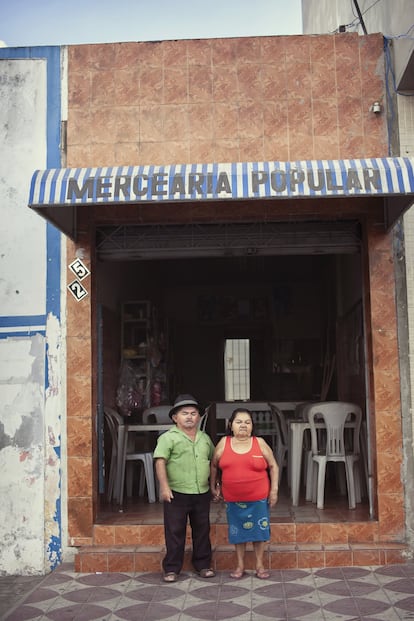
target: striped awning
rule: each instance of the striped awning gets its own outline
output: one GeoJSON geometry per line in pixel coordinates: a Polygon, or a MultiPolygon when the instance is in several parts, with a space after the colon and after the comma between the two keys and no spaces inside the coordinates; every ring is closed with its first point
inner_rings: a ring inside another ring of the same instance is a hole
{"type": "MultiPolygon", "coordinates": [[[[40,211],[47,207],[75,207],[80,205],[158,203],[218,200],[277,199],[356,197],[406,197],[403,209],[399,200],[398,215],[414,201],[414,158],[367,158],[363,159],[250,162],[173,165],[165,166],[122,166],[90,168],[49,169],[34,172],[31,183],[29,206],[40,211]]],[[[60,229],[72,236],[68,226],[73,217],[60,213],[60,229]]]]}

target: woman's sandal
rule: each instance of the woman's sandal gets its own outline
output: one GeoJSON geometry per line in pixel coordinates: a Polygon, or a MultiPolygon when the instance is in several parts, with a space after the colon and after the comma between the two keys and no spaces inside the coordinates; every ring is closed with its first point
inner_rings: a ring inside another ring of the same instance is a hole
{"type": "Polygon", "coordinates": [[[256,570],[256,577],[262,580],[267,579],[270,577],[270,572],[267,570],[263,568],[261,568],[256,570]]]}
{"type": "Polygon", "coordinates": [[[210,568],[207,568],[200,570],[198,573],[199,576],[203,578],[210,578],[215,577],[216,574],[214,570],[210,568]]]}
{"type": "Polygon", "coordinates": [[[241,569],[237,568],[236,570],[230,573],[230,577],[237,580],[241,579],[245,574],[245,571],[241,569]]]}
{"type": "Polygon", "coordinates": [[[176,582],[178,578],[178,575],[174,572],[168,572],[164,574],[163,579],[164,582],[171,583],[176,582]]]}

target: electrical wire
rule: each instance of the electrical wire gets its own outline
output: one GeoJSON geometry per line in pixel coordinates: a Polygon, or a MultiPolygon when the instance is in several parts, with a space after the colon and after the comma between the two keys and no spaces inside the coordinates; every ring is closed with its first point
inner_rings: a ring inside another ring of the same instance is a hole
{"type": "MultiPolygon", "coordinates": [[[[349,23],[342,26],[347,30],[352,29],[357,30],[360,24],[360,20],[358,15],[355,15],[355,7],[353,1],[354,0],[350,0],[352,14],[354,15],[354,19],[349,23]]],[[[382,0],[375,0],[372,4],[361,12],[363,16],[379,2],[382,0]]],[[[339,33],[339,27],[329,33],[330,34],[335,34],[339,33]]]]}
{"type": "Polygon", "coordinates": [[[414,23],[408,30],[407,32],[399,35],[383,35],[388,39],[399,39],[403,38],[412,39],[414,38],[414,23]],[[411,32],[412,30],[413,32],[413,36],[409,36],[411,32]]]}

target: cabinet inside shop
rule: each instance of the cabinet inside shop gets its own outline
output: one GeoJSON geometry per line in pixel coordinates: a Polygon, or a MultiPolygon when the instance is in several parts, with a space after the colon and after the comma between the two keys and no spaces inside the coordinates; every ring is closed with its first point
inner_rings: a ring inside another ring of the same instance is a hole
{"type": "Polygon", "coordinates": [[[147,407],[159,405],[167,400],[167,352],[164,326],[158,315],[157,309],[147,300],[123,301],[121,312],[121,365],[120,380],[117,393],[117,404],[121,412],[125,415],[130,415],[147,407]]]}

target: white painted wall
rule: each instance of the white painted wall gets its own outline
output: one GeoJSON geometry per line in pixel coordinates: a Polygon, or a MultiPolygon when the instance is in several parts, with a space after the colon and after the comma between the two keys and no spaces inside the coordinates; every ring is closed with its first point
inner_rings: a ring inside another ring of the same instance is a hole
{"type": "Polygon", "coordinates": [[[46,241],[47,223],[27,207],[31,175],[36,168],[46,168],[47,142],[47,60],[38,58],[5,59],[0,57],[0,215],[2,224],[0,232],[0,575],[45,574],[52,568],[60,557],[61,541],[60,496],[60,455],[62,412],[62,369],[61,329],[58,318],[46,315],[46,269],[48,259],[46,241]]]}
{"type": "MultiPolygon", "coordinates": [[[[381,32],[386,36],[398,37],[393,40],[394,58],[394,67],[396,82],[398,84],[414,48],[413,31],[408,32],[414,23],[414,0],[381,0],[377,2],[373,0],[358,0],[358,5],[368,34],[381,32]]],[[[346,26],[346,32],[357,32],[363,35],[363,30],[359,22],[358,14],[353,0],[302,0],[302,22],[304,34],[317,34],[338,32],[339,26],[346,26]]]]}
{"type": "MultiPolygon", "coordinates": [[[[353,0],[346,1],[342,0],[302,0],[302,21],[304,34],[312,34],[333,33],[342,25],[348,26],[349,31],[363,33],[353,0]]],[[[375,0],[357,0],[368,34],[381,32],[385,35],[404,34],[412,24],[410,18],[413,8],[413,0],[396,0],[375,2],[375,0]]]]}
{"type": "Polygon", "coordinates": [[[45,223],[27,208],[31,175],[37,166],[44,167],[46,160],[46,65],[44,60],[2,60],[0,69],[1,73],[0,90],[0,141],[1,149],[0,178],[1,216],[3,225],[0,230],[1,258],[0,297],[1,301],[1,315],[18,315],[41,314],[45,312],[45,290],[46,286],[45,271],[46,260],[45,245],[45,223]]]}

